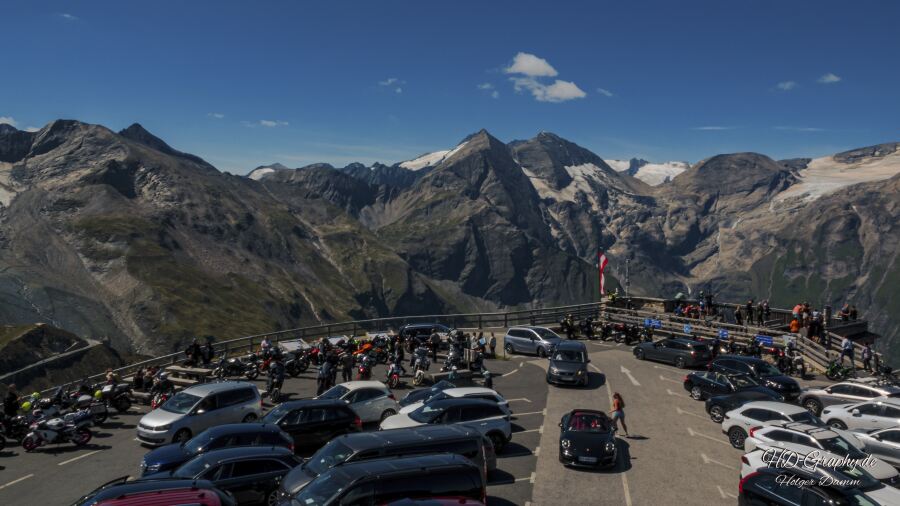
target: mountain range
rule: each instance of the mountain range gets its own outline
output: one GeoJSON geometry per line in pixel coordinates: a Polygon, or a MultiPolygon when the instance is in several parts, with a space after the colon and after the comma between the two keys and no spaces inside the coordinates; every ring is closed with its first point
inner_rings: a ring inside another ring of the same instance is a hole
{"type": "Polygon", "coordinates": [[[491,310],[589,301],[597,298],[596,254],[602,249],[610,260],[609,288],[623,278],[627,259],[631,293],[660,296],[711,289],[723,300],[769,299],[778,308],[808,299],[813,305],[853,303],[884,337],[883,350],[900,337],[900,268],[897,263],[900,198],[900,154],[897,143],[873,146],[813,159],[775,160],[759,153],[718,154],[694,164],[607,161],[588,150],[551,133],[505,143],[481,129],[450,148],[396,164],[288,167],[277,164],[258,167],[244,177],[223,173],[200,158],[177,150],[136,124],[119,132],[71,120],[57,120],[33,133],[0,124],[0,317],[8,324],[43,322],[106,343],[124,353],[161,353],[179,349],[193,336],[228,338],[326,321],[394,315],[491,310]]]}

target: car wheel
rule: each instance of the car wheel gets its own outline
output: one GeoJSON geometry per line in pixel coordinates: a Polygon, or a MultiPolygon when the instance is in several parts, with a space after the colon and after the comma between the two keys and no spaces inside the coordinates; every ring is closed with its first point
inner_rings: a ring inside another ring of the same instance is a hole
{"type": "Polygon", "coordinates": [[[709,413],[711,420],[717,423],[721,423],[724,419],[725,412],[723,408],[719,405],[715,405],[710,408],[709,413]]]}
{"type": "Polygon", "coordinates": [[[636,349],[635,354],[636,358],[639,360],[643,360],[645,359],[644,352],[642,349],[636,349]]]}
{"type": "Polygon", "coordinates": [[[690,391],[690,394],[693,399],[698,400],[702,400],[703,396],[701,388],[698,386],[693,386],[690,391]]]}
{"type": "Polygon", "coordinates": [[[514,350],[512,344],[508,343],[504,345],[504,347],[506,354],[510,355],[514,354],[514,350]]]}
{"type": "Polygon", "coordinates": [[[822,404],[818,400],[814,399],[806,399],[803,404],[804,408],[808,410],[811,413],[816,416],[820,416],[823,408],[822,404]]]}
{"type": "Polygon", "coordinates": [[[685,366],[685,360],[684,358],[679,356],[675,360],[674,365],[678,368],[684,368],[685,366]]]}
{"type": "Polygon", "coordinates": [[[243,423],[251,423],[255,422],[258,418],[256,414],[250,413],[243,418],[243,423]]]}
{"type": "Polygon", "coordinates": [[[173,443],[179,443],[183,444],[187,442],[191,438],[191,434],[190,430],[186,429],[180,429],[175,435],[173,439],[173,443]]]}
{"type": "Polygon", "coordinates": [[[389,410],[385,410],[381,415],[380,420],[382,422],[389,417],[394,415],[397,413],[393,410],[391,409],[387,409],[389,410]]]}
{"type": "Polygon", "coordinates": [[[835,429],[845,430],[847,429],[847,425],[843,422],[839,420],[831,420],[827,422],[827,425],[835,429]]]}
{"type": "Polygon", "coordinates": [[[270,492],[267,497],[267,501],[266,501],[268,506],[274,506],[278,504],[278,496],[277,489],[270,492]]]}
{"type": "Polygon", "coordinates": [[[747,435],[744,430],[738,427],[732,427],[728,433],[729,441],[734,448],[739,449],[743,449],[744,445],[747,435]]]}
{"type": "Polygon", "coordinates": [[[537,356],[540,358],[544,358],[548,355],[543,347],[538,347],[537,352],[537,356]]]}
{"type": "Polygon", "coordinates": [[[495,454],[499,454],[506,445],[506,440],[501,433],[494,432],[488,435],[488,436],[492,443],[494,447],[495,454]]]}

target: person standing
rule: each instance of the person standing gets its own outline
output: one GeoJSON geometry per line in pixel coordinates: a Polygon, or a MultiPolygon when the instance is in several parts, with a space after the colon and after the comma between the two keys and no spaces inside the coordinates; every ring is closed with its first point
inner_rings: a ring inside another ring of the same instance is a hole
{"type": "Polygon", "coordinates": [[[754,320],[754,304],[753,299],[749,299],[746,305],[746,319],[748,325],[752,325],[754,320]]]}
{"type": "Polygon", "coordinates": [[[493,383],[492,374],[486,368],[482,373],[484,380],[483,384],[484,388],[494,389],[493,388],[493,383]]]}
{"type": "Polygon", "coordinates": [[[765,324],[764,315],[764,310],[763,301],[758,301],[755,312],[757,320],[757,325],[762,328],[765,324]]]}
{"type": "Polygon", "coordinates": [[[342,382],[347,382],[352,380],[353,362],[353,354],[349,352],[345,352],[341,354],[340,358],[342,369],[342,382]]]}
{"type": "Polygon", "coordinates": [[[496,352],[495,354],[496,345],[497,343],[496,338],[493,332],[492,331],[490,335],[491,335],[489,343],[491,358],[496,358],[496,352]]]}
{"type": "Polygon", "coordinates": [[[872,370],[871,364],[872,354],[873,356],[872,350],[870,344],[867,343],[864,348],[862,352],[862,356],[863,366],[865,370],[871,372],[872,370]]]}
{"type": "Polygon", "coordinates": [[[203,366],[209,366],[212,361],[214,357],[214,348],[211,340],[208,340],[203,349],[202,354],[203,366]]]}
{"type": "Polygon", "coordinates": [[[741,326],[743,325],[743,320],[741,312],[741,308],[738,304],[738,306],[735,306],[734,314],[734,318],[736,323],[736,325],[741,326]]]}
{"type": "Polygon", "coordinates": [[[841,353],[839,359],[842,365],[845,356],[849,357],[852,366],[854,364],[853,349],[853,343],[846,337],[844,337],[841,344],[841,353]]]}
{"type": "Polygon", "coordinates": [[[441,340],[436,328],[431,330],[432,332],[429,338],[432,356],[432,361],[436,363],[437,361],[437,355],[441,340]]]}
{"type": "Polygon", "coordinates": [[[858,318],[858,311],[855,305],[851,305],[849,313],[849,317],[851,321],[856,321],[858,318]]]}
{"type": "Polygon", "coordinates": [[[317,379],[317,391],[316,396],[322,395],[323,392],[327,389],[327,385],[329,374],[327,370],[326,371],[326,366],[321,366],[318,372],[317,379]]]}
{"type": "Polygon", "coordinates": [[[617,392],[613,394],[612,409],[610,413],[612,414],[612,419],[614,427],[617,427],[620,422],[625,432],[625,436],[629,437],[627,426],[625,422],[625,416],[624,412],[625,404],[620,394],[617,392]]]}
{"type": "Polygon", "coordinates": [[[18,409],[18,392],[15,384],[10,384],[5,398],[4,399],[3,407],[4,413],[7,417],[12,417],[16,416],[18,409]]]}

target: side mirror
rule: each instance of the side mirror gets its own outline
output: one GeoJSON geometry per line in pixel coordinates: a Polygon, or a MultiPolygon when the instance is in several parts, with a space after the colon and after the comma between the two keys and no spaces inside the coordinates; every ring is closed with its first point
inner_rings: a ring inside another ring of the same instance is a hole
{"type": "Polygon", "coordinates": [[[562,428],[563,426],[562,422],[560,422],[559,424],[558,422],[558,427],[562,428]]]}
{"type": "Polygon", "coordinates": [[[861,416],[860,414],[860,410],[857,408],[856,408],[851,411],[852,416],[861,416]]]}
{"type": "Polygon", "coordinates": [[[591,361],[592,360],[588,358],[585,363],[590,363],[591,361]]]}
{"type": "Polygon", "coordinates": [[[829,394],[833,393],[832,392],[832,391],[831,387],[828,387],[824,389],[825,392],[829,394]]]}

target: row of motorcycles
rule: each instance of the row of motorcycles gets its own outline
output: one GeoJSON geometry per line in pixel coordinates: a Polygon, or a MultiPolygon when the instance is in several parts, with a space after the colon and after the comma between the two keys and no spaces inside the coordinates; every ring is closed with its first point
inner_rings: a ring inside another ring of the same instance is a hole
{"type": "Polygon", "coordinates": [[[110,407],[121,413],[127,412],[132,406],[131,387],[126,383],[102,383],[91,386],[84,384],[70,390],[59,386],[46,397],[41,397],[36,393],[24,399],[21,405],[22,414],[10,417],[3,416],[0,420],[0,451],[4,448],[8,440],[17,441],[27,453],[47,444],[73,443],[77,446],[84,446],[92,440],[91,426],[103,424],[110,415],[110,407]]]}
{"type": "Polygon", "coordinates": [[[629,345],[652,340],[652,330],[636,324],[606,321],[606,322],[595,323],[592,317],[588,317],[578,322],[570,318],[563,318],[559,323],[561,330],[568,339],[576,339],[579,335],[590,340],[612,341],[629,345]]]}

